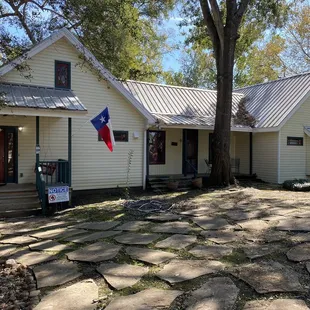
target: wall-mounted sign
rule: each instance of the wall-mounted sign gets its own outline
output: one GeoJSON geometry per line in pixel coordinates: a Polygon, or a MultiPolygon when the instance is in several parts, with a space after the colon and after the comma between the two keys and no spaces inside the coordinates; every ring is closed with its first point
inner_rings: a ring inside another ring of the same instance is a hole
{"type": "Polygon", "coordinates": [[[57,187],[49,187],[48,190],[48,202],[50,203],[54,203],[65,202],[69,201],[69,187],[67,186],[61,186],[57,187]]]}
{"type": "Polygon", "coordinates": [[[35,149],[35,153],[38,154],[40,154],[40,149],[41,151],[40,146],[41,145],[36,145],[35,149]]]}

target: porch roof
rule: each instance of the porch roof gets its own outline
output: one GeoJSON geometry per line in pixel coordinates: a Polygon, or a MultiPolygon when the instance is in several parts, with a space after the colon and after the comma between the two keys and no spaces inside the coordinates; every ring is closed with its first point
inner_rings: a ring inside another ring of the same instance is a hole
{"type": "Polygon", "coordinates": [[[1,83],[0,86],[0,92],[4,98],[8,107],[21,108],[33,108],[38,109],[57,110],[78,111],[85,112],[88,110],[86,108],[75,94],[70,90],[50,88],[50,87],[35,86],[23,84],[1,83]]]}

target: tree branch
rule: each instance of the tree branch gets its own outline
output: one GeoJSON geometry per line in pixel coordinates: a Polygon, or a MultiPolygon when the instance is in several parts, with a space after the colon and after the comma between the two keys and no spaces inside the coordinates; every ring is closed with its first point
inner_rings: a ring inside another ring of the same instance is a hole
{"type": "Polygon", "coordinates": [[[247,9],[249,4],[250,0],[241,0],[241,1],[237,10],[234,17],[235,22],[235,26],[238,28],[247,9]]]}
{"type": "Polygon", "coordinates": [[[211,8],[214,24],[217,30],[217,31],[222,51],[224,48],[224,28],[222,18],[219,7],[217,1],[218,0],[209,0],[211,8]]]}

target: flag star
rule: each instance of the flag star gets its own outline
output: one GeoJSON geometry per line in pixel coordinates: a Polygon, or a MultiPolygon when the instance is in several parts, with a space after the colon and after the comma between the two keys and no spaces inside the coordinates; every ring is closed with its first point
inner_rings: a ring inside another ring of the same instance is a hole
{"type": "Polygon", "coordinates": [[[105,123],[105,117],[101,116],[100,120],[102,124],[104,121],[105,123]]]}

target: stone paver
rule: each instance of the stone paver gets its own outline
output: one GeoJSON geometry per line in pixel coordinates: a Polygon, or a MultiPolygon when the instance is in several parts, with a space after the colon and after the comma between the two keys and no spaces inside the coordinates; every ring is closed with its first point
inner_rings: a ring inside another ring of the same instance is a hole
{"type": "Polygon", "coordinates": [[[114,238],[117,242],[124,244],[133,245],[146,245],[151,243],[155,241],[161,237],[161,235],[157,234],[134,233],[125,233],[120,235],[119,235],[114,238]]]}
{"type": "Polygon", "coordinates": [[[202,257],[208,259],[219,259],[223,257],[231,254],[233,250],[233,248],[221,245],[197,245],[189,251],[191,254],[197,257],[202,257]]]}
{"type": "Polygon", "coordinates": [[[240,231],[228,230],[212,230],[210,231],[203,231],[199,234],[202,236],[206,239],[219,244],[224,244],[234,242],[241,242],[244,236],[244,232],[240,231]]]}
{"type": "Polygon", "coordinates": [[[172,284],[189,280],[196,278],[203,275],[215,273],[220,271],[225,267],[221,262],[208,260],[180,260],[174,259],[176,260],[171,260],[168,264],[163,267],[163,269],[156,274],[158,277],[172,284]]]}
{"type": "Polygon", "coordinates": [[[108,263],[103,263],[96,269],[114,289],[120,290],[124,288],[132,286],[138,282],[148,271],[148,267],[144,267],[126,264],[108,263]]]}
{"type": "Polygon", "coordinates": [[[153,232],[161,233],[174,234],[185,234],[190,233],[195,231],[195,229],[191,227],[189,223],[187,222],[168,222],[166,223],[158,224],[150,230],[153,232]]]}
{"type": "Polygon", "coordinates": [[[181,220],[179,219],[183,218],[179,215],[170,213],[160,213],[158,214],[151,215],[145,218],[148,219],[146,220],[161,222],[181,220]]]}
{"type": "Polygon", "coordinates": [[[0,240],[0,243],[5,244],[11,244],[22,245],[29,244],[35,242],[37,242],[37,239],[33,238],[29,236],[14,236],[16,237],[7,238],[0,240]]]}
{"type": "Polygon", "coordinates": [[[276,227],[278,230],[291,231],[301,231],[310,232],[309,218],[285,218],[284,220],[280,221],[276,227]]]}
{"type": "Polygon", "coordinates": [[[295,299],[278,299],[274,300],[260,300],[250,301],[246,303],[243,309],[244,310],[308,310],[310,309],[303,300],[295,299]]]}
{"type": "Polygon", "coordinates": [[[31,244],[28,247],[32,250],[44,251],[59,252],[65,250],[69,250],[70,248],[70,246],[63,244],[60,243],[56,241],[50,240],[44,240],[39,242],[31,244]]]}
{"type": "Polygon", "coordinates": [[[172,290],[163,290],[155,288],[150,288],[137,293],[132,295],[119,297],[115,298],[104,310],[119,310],[123,309],[130,310],[152,310],[167,309],[172,303],[175,299],[183,293],[182,291],[172,290]]]}
{"type": "Polygon", "coordinates": [[[64,239],[64,241],[66,241],[76,243],[84,243],[94,241],[96,241],[103,238],[107,238],[115,236],[121,234],[121,231],[98,231],[100,232],[96,232],[85,235],[81,235],[69,237],[64,239]]]}
{"type": "Polygon", "coordinates": [[[55,261],[43,265],[37,266],[32,268],[36,278],[37,282],[37,288],[47,287],[60,285],[66,283],[75,279],[82,275],[78,270],[78,266],[71,262],[65,262],[55,261]]]}
{"type": "Polygon", "coordinates": [[[233,268],[231,272],[234,276],[246,282],[254,288],[258,293],[285,292],[291,292],[302,291],[303,289],[299,281],[298,274],[292,269],[288,266],[285,266],[277,262],[273,261],[266,261],[264,262],[256,263],[244,265],[239,267],[233,268]]]}
{"type": "Polygon", "coordinates": [[[201,207],[195,208],[188,210],[180,212],[178,213],[181,215],[196,217],[205,216],[209,214],[214,211],[214,206],[203,206],[201,207]]]}
{"type": "Polygon", "coordinates": [[[69,260],[77,261],[94,262],[98,262],[106,260],[112,259],[117,255],[121,248],[121,246],[116,245],[104,242],[98,242],[93,244],[92,244],[77,250],[73,252],[68,253],[67,256],[69,260]]]}
{"type": "Polygon", "coordinates": [[[299,262],[307,260],[310,260],[310,243],[302,243],[292,248],[287,252],[287,256],[289,260],[299,262]]]}
{"type": "Polygon", "coordinates": [[[119,221],[109,221],[111,222],[106,221],[102,221],[100,222],[88,222],[79,224],[72,226],[75,228],[91,230],[109,230],[122,223],[119,221]]]}
{"type": "Polygon", "coordinates": [[[306,268],[309,273],[310,273],[310,262],[306,263],[306,268]]]}
{"type": "Polygon", "coordinates": [[[24,250],[25,251],[21,251],[14,254],[11,258],[15,259],[17,262],[27,266],[30,266],[46,262],[57,259],[57,257],[51,254],[46,253],[36,252],[24,250]]]}
{"type": "Polygon", "coordinates": [[[42,301],[33,309],[36,310],[71,310],[92,310],[96,309],[96,304],[92,301],[98,298],[98,288],[93,280],[87,280],[85,281],[76,283],[72,285],[62,289],[54,291],[43,297],[42,301]]]}
{"type": "Polygon", "coordinates": [[[183,249],[197,241],[197,237],[192,235],[189,235],[175,234],[157,243],[156,243],[155,247],[158,248],[169,248],[179,250],[179,249],[183,249]]]}
{"type": "Polygon", "coordinates": [[[225,215],[226,215],[230,218],[236,221],[240,221],[250,219],[262,217],[267,214],[265,212],[260,210],[247,212],[244,210],[231,210],[225,213],[225,215]]]}
{"type": "Polygon", "coordinates": [[[269,228],[270,227],[265,221],[257,219],[251,219],[253,220],[248,220],[236,223],[243,229],[246,230],[265,230],[269,228]]]}
{"type": "Polygon", "coordinates": [[[243,247],[243,250],[248,258],[253,259],[261,257],[277,252],[283,248],[284,247],[279,244],[261,244],[257,243],[259,244],[248,244],[243,247]]]}
{"type": "Polygon", "coordinates": [[[293,242],[299,243],[306,242],[310,242],[310,233],[299,233],[295,234],[287,237],[293,242]]]}
{"type": "Polygon", "coordinates": [[[197,217],[192,219],[195,224],[196,224],[205,230],[218,230],[230,228],[231,226],[224,218],[218,217],[200,216],[202,217],[197,217]]]}
{"type": "Polygon", "coordinates": [[[0,258],[6,257],[16,252],[17,249],[18,248],[12,245],[1,245],[0,248],[0,258]]]}
{"type": "Polygon", "coordinates": [[[56,229],[48,230],[34,233],[30,235],[33,237],[41,239],[60,239],[75,235],[81,234],[86,232],[86,231],[81,229],[65,228],[58,228],[56,229]]]}
{"type": "Polygon", "coordinates": [[[136,259],[145,262],[152,264],[160,264],[176,257],[177,255],[172,253],[159,250],[154,250],[146,248],[132,247],[128,247],[127,249],[126,247],[126,252],[132,259],[136,259]]]}
{"type": "Polygon", "coordinates": [[[186,302],[190,305],[186,310],[204,310],[202,309],[211,310],[228,310],[233,309],[237,299],[239,292],[239,290],[231,279],[226,277],[216,277],[208,280],[200,289],[194,290],[189,298],[186,302]]]}
{"type": "Polygon", "coordinates": [[[142,229],[143,229],[151,223],[147,221],[129,221],[127,222],[126,222],[120,226],[116,227],[115,230],[128,231],[138,231],[142,229]]]}

